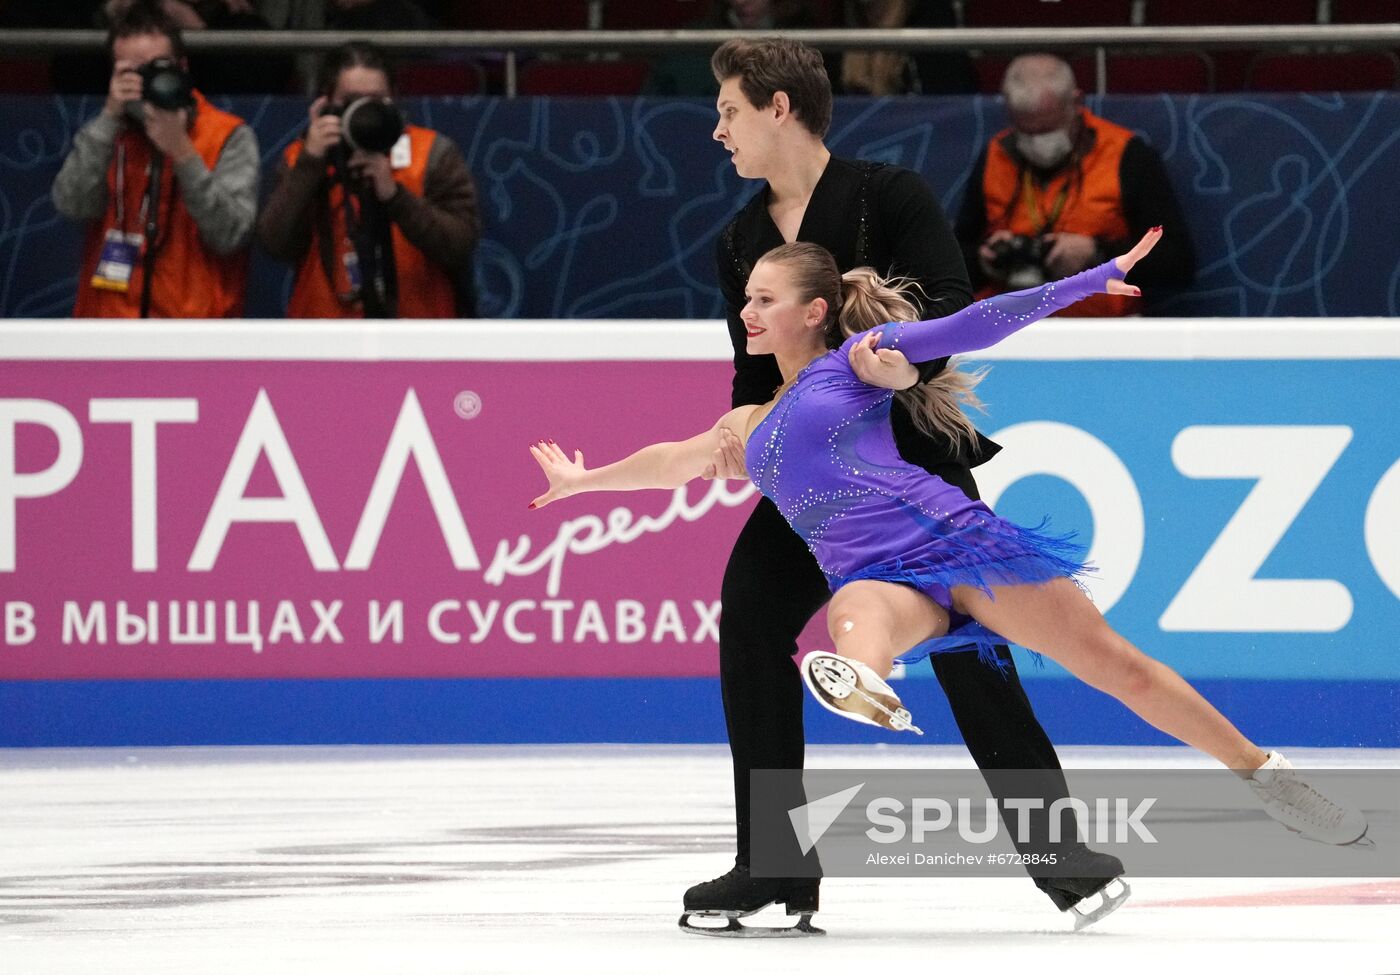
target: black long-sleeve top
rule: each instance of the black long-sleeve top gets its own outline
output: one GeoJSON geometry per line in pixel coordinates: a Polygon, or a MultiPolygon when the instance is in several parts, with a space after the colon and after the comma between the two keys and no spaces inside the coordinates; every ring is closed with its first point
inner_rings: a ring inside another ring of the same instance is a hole
{"type": "MultiPolygon", "coordinates": [[[[840,272],[867,265],[884,275],[907,276],[922,288],[911,295],[925,319],[946,316],[972,303],[972,293],[959,245],[944,214],[924,180],[914,171],[879,163],[832,157],[813,191],[796,240],[819,244],[832,252],[840,272]]],[[[746,349],[746,331],[739,315],[745,303],[744,290],[751,268],[765,252],[786,243],[768,211],[770,191],[766,184],[721,232],[717,244],[718,277],[726,305],[729,332],[734,351],[733,406],[767,403],[783,380],[774,356],[751,356],[746,349]]],[[[929,470],[947,465],[974,466],[990,458],[1000,447],[980,435],[973,449],[959,452],[948,438],[927,436],[919,431],[898,398],[892,408],[892,427],[902,457],[929,470]]],[[[924,381],[944,369],[947,359],[916,364],[924,381]]]]}
{"type": "MultiPolygon", "coordinates": [[[[1189,229],[1160,155],[1139,137],[1134,137],[1125,145],[1119,167],[1123,214],[1130,230],[1127,239],[1096,238],[1097,252],[1090,266],[1126,252],[1152,227],[1163,226],[1164,234],[1150,256],[1133,269],[1133,284],[1146,288],[1184,287],[1194,280],[1196,260],[1189,229]]],[[[956,234],[975,288],[988,283],[979,263],[978,248],[988,233],[984,187],[987,153],[984,148],[971,173],[956,223],[956,234]]],[[[1013,158],[1020,158],[1010,137],[1004,144],[1013,158]]]]}

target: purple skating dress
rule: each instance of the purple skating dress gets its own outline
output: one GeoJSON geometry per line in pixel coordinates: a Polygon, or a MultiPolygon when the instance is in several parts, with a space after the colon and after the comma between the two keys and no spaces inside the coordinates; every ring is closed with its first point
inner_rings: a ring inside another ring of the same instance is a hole
{"type": "MultiPolygon", "coordinates": [[[[987,506],[899,456],[889,421],[893,391],[864,384],[852,371],[847,356],[858,335],[806,366],[747,440],[746,459],[752,482],[779,510],[812,551],[833,592],[849,582],[870,579],[908,585],[925,594],[951,614],[950,633],[925,641],[897,659],[908,664],[933,653],[977,647],[984,661],[995,662],[991,647],[1008,641],[952,609],[950,587],[1042,582],[1085,572],[1081,548],[1068,539],[1019,526],[995,516],[987,506]]],[[[880,325],[878,348],[898,350],[914,363],[992,346],[1010,334],[1081,299],[1103,291],[1108,279],[1124,277],[1112,261],[1074,276],[1034,289],[994,296],[938,320],[880,325]]]]}

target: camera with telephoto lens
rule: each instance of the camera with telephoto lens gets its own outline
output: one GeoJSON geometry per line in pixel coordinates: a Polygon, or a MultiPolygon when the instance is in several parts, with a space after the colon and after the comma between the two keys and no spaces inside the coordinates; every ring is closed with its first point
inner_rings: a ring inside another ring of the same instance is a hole
{"type": "Polygon", "coordinates": [[[135,69],[142,80],[142,100],[158,109],[171,111],[193,107],[194,103],[192,80],[176,60],[168,58],[157,58],[135,69]]]}
{"type": "Polygon", "coordinates": [[[404,119],[392,102],[374,97],[362,97],[342,106],[327,104],[321,111],[321,115],[337,115],[341,117],[341,133],[343,144],[351,150],[360,150],[367,153],[383,155],[388,154],[404,133],[404,119]]]}

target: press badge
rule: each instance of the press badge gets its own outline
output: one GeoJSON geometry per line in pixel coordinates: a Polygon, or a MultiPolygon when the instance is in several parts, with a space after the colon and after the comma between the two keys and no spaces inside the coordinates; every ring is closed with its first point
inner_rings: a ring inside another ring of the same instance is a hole
{"type": "Polygon", "coordinates": [[[397,170],[407,168],[412,165],[412,154],[410,140],[408,134],[404,132],[390,150],[389,157],[391,168],[397,170]]]}
{"type": "Polygon", "coordinates": [[[342,254],[342,259],[345,269],[351,294],[358,296],[361,289],[361,280],[360,267],[357,254],[353,249],[342,254]]]}
{"type": "Polygon", "coordinates": [[[126,233],[114,228],[107,231],[91,283],[94,288],[126,293],[135,267],[139,259],[144,238],[141,233],[126,233]]]}

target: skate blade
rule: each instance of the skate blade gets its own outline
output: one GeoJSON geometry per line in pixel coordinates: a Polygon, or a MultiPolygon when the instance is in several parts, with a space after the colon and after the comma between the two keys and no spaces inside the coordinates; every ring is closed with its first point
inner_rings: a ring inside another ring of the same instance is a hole
{"type": "Polygon", "coordinates": [[[1283,824],[1285,829],[1291,834],[1305,841],[1326,846],[1347,848],[1370,849],[1375,848],[1376,844],[1373,838],[1369,837],[1369,823],[1367,823],[1360,835],[1351,840],[1339,842],[1321,837],[1310,835],[1295,827],[1283,824]]]}
{"type": "Polygon", "coordinates": [[[844,701],[837,704],[842,710],[855,711],[861,703],[868,707],[858,709],[877,725],[891,731],[911,731],[922,737],[923,733],[919,727],[913,724],[910,713],[903,706],[893,709],[857,685],[854,689],[854,695],[862,699],[857,702],[844,701]],[[847,703],[857,705],[849,708],[847,703]]]}
{"type": "Polygon", "coordinates": [[[812,913],[802,913],[795,925],[783,927],[745,926],[738,918],[755,912],[711,911],[687,911],[681,915],[678,925],[684,932],[713,937],[744,938],[783,938],[824,936],[826,931],[811,924],[812,913]],[[692,924],[692,917],[726,920],[724,927],[714,927],[692,924]]]}
{"type": "Polygon", "coordinates": [[[908,730],[922,737],[923,731],[913,723],[909,711],[901,706],[893,709],[860,685],[859,678],[853,669],[829,661],[822,661],[815,669],[817,682],[828,695],[836,708],[851,715],[859,715],[876,725],[896,732],[908,730]]]}
{"type": "Polygon", "coordinates": [[[1078,932],[1106,917],[1123,905],[1131,894],[1131,889],[1127,883],[1116,877],[1096,893],[1074,905],[1070,910],[1075,916],[1074,931],[1078,932]],[[1099,901],[1098,906],[1088,909],[1081,909],[1083,904],[1092,898],[1099,901]]]}

